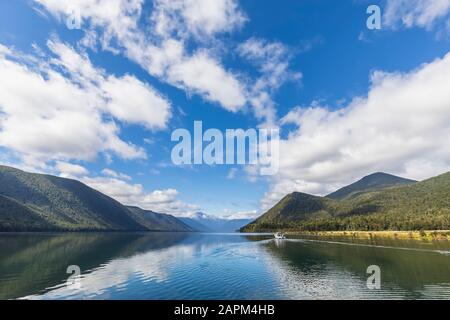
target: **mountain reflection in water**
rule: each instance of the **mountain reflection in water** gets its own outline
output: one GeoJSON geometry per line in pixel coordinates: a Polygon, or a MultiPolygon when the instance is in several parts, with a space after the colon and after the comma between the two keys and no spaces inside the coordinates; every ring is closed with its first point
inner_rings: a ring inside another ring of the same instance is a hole
{"type": "Polygon", "coordinates": [[[268,235],[179,233],[82,233],[78,234],[0,234],[0,299],[24,298],[37,299],[326,299],[389,299],[450,298],[450,247],[447,242],[423,244],[399,241],[383,242],[363,241],[348,243],[302,239],[275,240],[268,235]],[[380,265],[382,284],[381,290],[369,290],[366,285],[368,275],[366,271],[369,265],[380,265]],[[82,272],[78,286],[67,282],[69,275],[66,271],[69,265],[78,265],[82,272]]]}

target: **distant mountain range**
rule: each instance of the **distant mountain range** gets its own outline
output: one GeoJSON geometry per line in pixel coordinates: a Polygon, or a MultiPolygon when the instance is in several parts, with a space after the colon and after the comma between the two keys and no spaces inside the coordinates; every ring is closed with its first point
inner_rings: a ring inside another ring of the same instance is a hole
{"type": "Polygon", "coordinates": [[[450,229],[450,173],[446,173],[436,177],[420,182],[383,173],[375,173],[336,191],[325,197],[321,197],[297,192],[289,194],[268,211],[257,219],[240,230],[246,232],[285,230],[326,231],[331,230],[441,230],[450,229]]]}
{"type": "Polygon", "coordinates": [[[173,216],[153,212],[135,207],[128,207],[78,181],[47,175],[28,173],[8,166],[0,166],[0,231],[149,231],[197,231],[173,216]]]}
{"type": "Polygon", "coordinates": [[[235,232],[252,221],[252,219],[224,219],[213,217],[201,212],[198,212],[192,216],[188,217],[184,217],[178,218],[192,228],[193,228],[202,232],[221,232],[226,233],[231,232],[235,232]]]}

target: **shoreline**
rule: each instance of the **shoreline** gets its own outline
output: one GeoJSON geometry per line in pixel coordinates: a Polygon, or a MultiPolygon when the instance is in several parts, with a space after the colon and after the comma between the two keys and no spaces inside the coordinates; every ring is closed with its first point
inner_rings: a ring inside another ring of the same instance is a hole
{"type": "Polygon", "coordinates": [[[334,238],[343,238],[366,239],[390,239],[405,240],[428,241],[450,241],[450,230],[425,230],[423,231],[287,231],[285,235],[305,236],[323,238],[329,237],[334,238]]]}

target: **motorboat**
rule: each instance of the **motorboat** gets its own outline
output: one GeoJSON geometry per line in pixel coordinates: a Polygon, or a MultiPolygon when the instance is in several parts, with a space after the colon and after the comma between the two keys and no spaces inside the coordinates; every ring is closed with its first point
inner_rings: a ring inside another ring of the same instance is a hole
{"type": "Polygon", "coordinates": [[[279,232],[278,232],[274,234],[275,239],[279,240],[284,239],[286,239],[285,235],[283,233],[279,232]]]}

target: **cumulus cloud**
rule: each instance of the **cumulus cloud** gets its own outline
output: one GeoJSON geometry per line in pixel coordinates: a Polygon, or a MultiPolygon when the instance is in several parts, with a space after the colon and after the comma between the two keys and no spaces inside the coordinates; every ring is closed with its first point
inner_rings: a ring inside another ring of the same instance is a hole
{"type": "Polygon", "coordinates": [[[264,76],[260,81],[265,83],[259,86],[267,86],[272,88],[276,88],[280,86],[280,81],[288,75],[289,55],[289,51],[287,47],[281,43],[277,42],[269,42],[263,39],[251,38],[238,46],[238,53],[243,57],[250,61],[258,67],[260,71],[264,76]],[[272,74],[272,78],[268,76],[272,74]]]}
{"type": "Polygon", "coordinates": [[[122,203],[131,205],[139,205],[136,203],[132,202],[132,200],[139,199],[143,194],[143,189],[142,185],[138,184],[133,184],[121,179],[107,176],[100,176],[98,177],[83,177],[81,181],[93,188],[113,198],[122,203]]]}
{"type": "Polygon", "coordinates": [[[249,101],[253,107],[257,118],[266,120],[266,126],[274,126],[276,119],[276,115],[275,104],[271,97],[272,93],[288,80],[293,80],[298,81],[302,78],[302,73],[294,73],[289,70],[289,61],[291,58],[290,50],[284,45],[278,42],[270,42],[263,39],[251,38],[238,46],[237,51],[240,56],[249,61],[259,69],[260,76],[255,82],[249,91],[249,101]]]}
{"type": "Polygon", "coordinates": [[[94,31],[103,48],[122,53],[132,60],[138,63],[150,74],[165,82],[191,93],[198,94],[208,101],[215,102],[231,111],[236,111],[244,107],[246,103],[246,97],[245,86],[241,83],[236,75],[225,69],[215,56],[205,49],[200,49],[190,53],[186,49],[186,35],[197,37],[201,35],[211,36],[217,33],[230,31],[243,23],[244,18],[234,0],[203,1],[183,0],[170,1],[160,0],[154,2],[150,18],[152,25],[150,32],[139,27],[143,4],[143,0],[86,0],[75,2],[52,0],[34,0],[63,22],[75,11],[81,16],[83,29],[87,30],[89,38],[87,42],[91,44],[94,31]]]}
{"type": "Polygon", "coordinates": [[[261,74],[259,79],[248,79],[242,75],[225,68],[219,57],[222,46],[219,35],[242,27],[247,19],[238,4],[237,0],[157,0],[153,2],[150,13],[145,12],[142,0],[112,0],[105,6],[104,0],[85,0],[74,3],[55,0],[33,0],[63,22],[75,11],[82,19],[82,27],[86,33],[81,43],[94,47],[99,42],[101,47],[117,54],[121,53],[138,64],[151,75],[166,83],[185,91],[188,95],[195,94],[210,102],[218,104],[228,111],[236,112],[250,105],[256,117],[267,125],[273,126],[276,121],[275,104],[271,97],[274,91],[288,79],[300,80],[301,74],[288,71],[290,57],[288,48],[277,42],[271,43],[263,39],[251,38],[239,47],[240,57],[254,61],[261,74]],[[142,17],[147,16],[150,23],[142,26],[142,17]]]}
{"type": "Polygon", "coordinates": [[[104,109],[117,119],[126,122],[133,124],[141,124],[150,129],[161,129],[165,128],[171,115],[171,110],[170,102],[155,90],[147,84],[130,75],[126,75],[120,78],[110,75],[106,75],[103,70],[95,68],[91,63],[87,55],[78,53],[72,48],[67,45],[57,41],[49,41],[49,46],[53,53],[57,55],[59,59],[51,59],[52,63],[65,68],[76,83],[85,87],[85,89],[92,89],[99,90],[105,100],[104,109]],[[94,88],[89,88],[87,84],[94,86],[94,88]]]}
{"type": "Polygon", "coordinates": [[[395,27],[399,25],[409,28],[414,27],[420,27],[430,29],[439,21],[447,17],[450,12],[450,0],[387,0],[387,4],[384,15],[385,23],[390,27],[395,27]]]}
{"type": "Polygon", "coordinates": [[[448,171],[450,164],[450,150],[447,145],[450,138],[450,92],[447,87],[450,82],[450,53],[445,56],[408,73],[388,73],[377,71],[372,74],[372,84],[366,97],[357,97],[348,105],[341,109],[335,110],[316,104],[310,107],[297,107],[283,118],[283,123],[294,125],[298,128],[290,132],[288,138],[280,141],[280,174],[272,180],[272,187],[262,202],[262,206],[265,210],[289,192],[298,191],[320,194],[324,194],[373,172],[383,171],[419,180],[448,171]]]}
{"type": "Polygon", "coordinates": [[[118,178],[124,180],[132,180],[132,178],[130,176],[123,173],[117,172],[111,169],[106,168],[101,171],[101,173],[105,176],[110,176],[108,177],[118,178]]]}
{"type": "Polygon", "coordinates": [[[173,36],[186,37],[193,36],[199,38],[208,37],[218,33],[228,32],[240,27],[247,20],[239,8],[236,0],[218,0],[214,1],[206,0],[155,0],[154,7],[151,19],[154,23],[156,32],[162,37],[173,36]]]}
{"type": "Polygon", "coordinates": [[[81,178],[81,181],[93,188],[105,194],[126,205],[137,206],[147,210],[179,216],[183,216],[198,211],[199,207],[196,205],[186,203],[178,199],[179,193],[177,190],[172,188],[160,190],[155,190],[150,192],[146,192],[141,184],[136,184],[131,182],[126,175],[113,171],[109,169],[105,169],[102,176],[92,177],[85,176],[81,178]]]}
{"type": "Polygon", "coordinates": [[[71,1],[49,0],[34,0],[34,2],[40,5],[57,18],[64,24],[71,18],[81,18],[80,22],[82,26],[89,22],[91,23],[93,28],[100,27],[105,28],[102,40],[104,45],[107,46],[109,41],[114,37],[124,38],[133,37],[132,32],[137,26],[137,17],[140,16],[144,0],[85,0],[71,1]]]}
{"type": "Polygon", "coordinates": [[[144,125],[151,129],[160,129],[165,127],[170,116],[170,103],[148,85],[131,76],[117,77],[105,74],[103,70],[95,68],[85,54],[76,52],[73,48],[56,40],[52,40],[48,42],[50,53],[48,57],[34,56],[27,56],[4,46],[0,46],[0,145],[16,152],[24,158],[34,158],[34,161],[65,160],[75,159],[80,160],[93,160],[100,152],[111,152],[125,159],[145,158],[146,154],[143,149],[120,139],[120,128],[114,120],[144,125]],[[140,97],[130,97],[129,92],[137,93],[140,97]]]}
{"type": "Polygon", "coordinates": [[[107,109],[116,119],[133,124],[141,124],[149,129],[161,129],[165,128],[170,117],[171,113],[171,109],[169,101],[144,83],[132,76],[128,75],[121,78],[117,78],[113,76],[108,77],[101,87],[109,98],[107,109]]]}
{"type": "Polygon", "coordinates": [[[241,84],[234,75],[224,70],[222,66],[207,54],[207,52],[199,52],[188,58],[182,59],[167,69],[167,76],[169,81],[176,86],[189,88],[191,91],[199,93],[209,100],[220,102],[225,109],[235,112],[242,108],[246,104],[246,99],[244,89],[241,84]]]}
{"type": "Polygon", "coordinates": [[[66,162],[58,161],[57,163],[56,161],[55,169],[59,172],[61,177],[69,178],[73,177],[82,176],[89,174],[89,171],[84,167],[80,165],[70,163],[66,162]]]}

